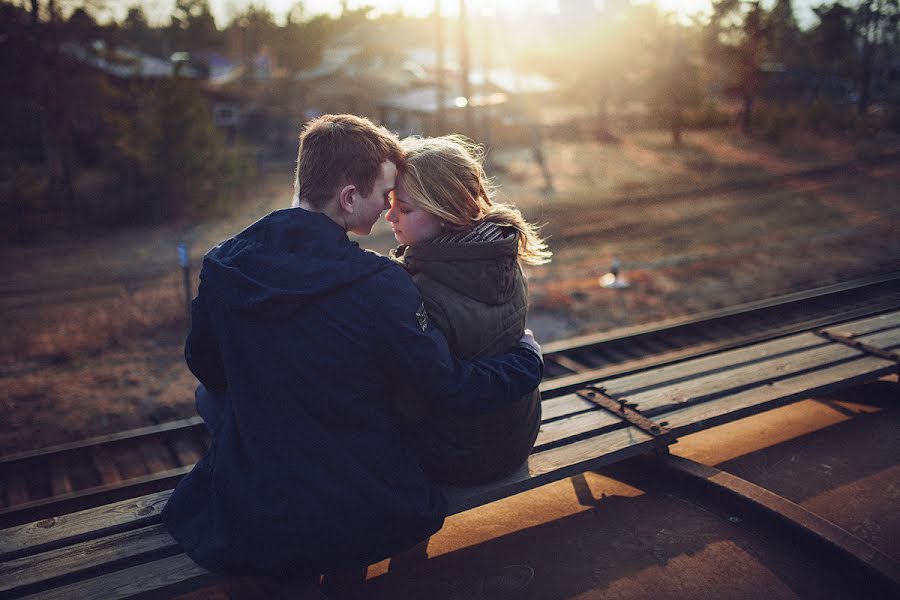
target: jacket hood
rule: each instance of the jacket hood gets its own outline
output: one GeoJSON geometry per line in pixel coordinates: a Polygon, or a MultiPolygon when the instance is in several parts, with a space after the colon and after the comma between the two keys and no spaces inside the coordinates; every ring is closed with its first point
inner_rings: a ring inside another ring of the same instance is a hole
{"type": "Polygon", "coordinates": [[[257,311],[263,315],[283,318],[307,303],[317,301],[322,296],[389,267],[392,263],[385,257],[359,248],[358,244],[349,240],[344,230],[327,216],[300,208],[277,210],[258,221],[237,235],[211,249],[204,258],[200,278],[213,295],[232,309],[257,311]]]}
{"type": "Polygon", "coordinates": [[[426,243],[413,246],[400,246],[392,251],[391,256],[402,264],[411,274],[422,273],[461,294],[487,304],[502,304],[508,302],[517,289],[518,257],[518,232],[512,231],[508,235],[496,241],[426,243]]]}

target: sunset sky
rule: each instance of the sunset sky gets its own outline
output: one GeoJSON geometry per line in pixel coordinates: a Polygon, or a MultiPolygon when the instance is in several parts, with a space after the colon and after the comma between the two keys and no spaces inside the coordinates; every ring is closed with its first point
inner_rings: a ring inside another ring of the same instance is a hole
{"type": "MultiPolygon", "coordinates": [[[[559,9],[559,0],[468,0],[467,4],[470,15],[478,15],[488,10],[499,16],[516,17],[530,11],[552,13],[559,9]]],[[[219,26],[223,27],[234,13],[251,4],[268,6],[280,23],[284,16],[298,0],[210,0],[211,8],[219,26]]],[[[348,0],[347,4],[351,8],[370,5],[383,12],[394,12],[401,9],[408,15],[423,16],[431,14],[435,4],[434,0],[348,0]]],[[[111,5],[118,6],[120,11],[133,4],[142,4],[152,22],[166,22],[175,0],[110,0],[111,5]]],[[[712,0],[654,0],[661,10],[685,16],[699,13],[708,15],[712,0]]],[[[304,0],[304,5],[308,14],[328,13],[335,15],[340,13],[341,0],[304,0]]],[[[814,22],[810,6],[820,4],[825,0],[794,0],[793,4],[802,26],[814,22]]],[[[459,0],[442,0],[442,10],[448,17],[458,13],[459,0]]],[[[771,6],[774,0],[763,0],[763,6],[771,6]]],[[[596,6],[602,6],[605,0],[595,0],[596,6]]],[[[653,0],[636,0],[636,4],[653,0]]]]}

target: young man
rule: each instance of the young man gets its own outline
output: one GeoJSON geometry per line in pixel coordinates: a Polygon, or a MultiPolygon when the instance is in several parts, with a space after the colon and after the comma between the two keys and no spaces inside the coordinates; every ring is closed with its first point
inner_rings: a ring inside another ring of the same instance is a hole
{"type": "Polygon", "coordinates": [[[294,208],[274,212],[210,251],[204,259],[198,295],[192,306],[192,327],[184,349],[188,366],[210,394],[205,398],[214,432],[211,450],[178,485],[163,513],[164,524],[194,560],[210,570],[265,575],[310,575],[369,565],[410,547],[440,529],[447,507],[441,494],[425,479],[409,444],[394,422],[390,404],[391,389],[401,384],[441,405],[476,410],[515,401],[538,385],[542,372],[540,350],[531,338],[499,358],[461,364],[450,355],[444,336],[429,323],[420,295],[401,266],[348,240],[347,232],[367,234],[386,207],[402,157],[396,137],[364,119],[348,115],[327,115],[307,124],[300,139],[294,208]]]}

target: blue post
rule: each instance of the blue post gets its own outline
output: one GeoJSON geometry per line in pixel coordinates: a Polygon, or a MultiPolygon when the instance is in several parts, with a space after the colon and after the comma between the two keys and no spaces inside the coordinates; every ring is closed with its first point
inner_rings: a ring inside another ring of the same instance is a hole
{"type": "Polygon", "coordinates": [[[180,242],[177,247],[179,265],[182,268],[185,298],[186,316],[188,325],[190,328],[191,316],[191,301],[192,297],[190,275],[190,260],[188,247],[186,243],[180,242]]]}

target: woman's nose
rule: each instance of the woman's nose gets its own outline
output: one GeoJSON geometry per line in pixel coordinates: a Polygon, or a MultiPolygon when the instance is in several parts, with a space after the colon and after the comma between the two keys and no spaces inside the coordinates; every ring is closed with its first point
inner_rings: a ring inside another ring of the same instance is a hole
{"type": "Polygon", "coordinates": [[[388,210],[385,214],[384,218],[389,222],[393,222],[395,221],[395,217],[393,211],[393,210],[390,206],[388,210]]]}

